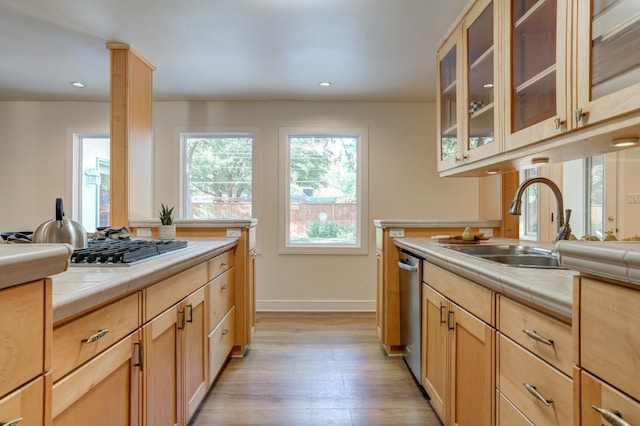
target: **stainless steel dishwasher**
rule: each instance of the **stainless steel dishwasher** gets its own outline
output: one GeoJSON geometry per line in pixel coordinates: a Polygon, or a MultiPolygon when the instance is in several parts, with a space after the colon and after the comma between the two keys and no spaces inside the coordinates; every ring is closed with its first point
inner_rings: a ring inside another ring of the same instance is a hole
{"type": "Polygon", "coordinates": [[[408,253],[403,250],[400,254],[398,263],[399,269],[400,311],[400,315],[401,319],[400,324],[401,338],[404,345],[404,351],[403,356],[409,368],[416,379],[418,384],[421,386],[421,358],[422,346],[421,342],[422,330],[421,310],[422,304],[421,298],[422,262],[423,259],[413,254],[408,253]]]}

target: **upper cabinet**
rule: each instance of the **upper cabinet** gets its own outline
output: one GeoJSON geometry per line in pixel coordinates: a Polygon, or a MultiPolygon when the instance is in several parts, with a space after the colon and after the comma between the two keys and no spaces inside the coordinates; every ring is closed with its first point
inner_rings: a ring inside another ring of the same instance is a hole
{"type": "Polygon", "coordinates": [[[636,0],[593,0],[591,1],[579,1],[577,6],[576,45],[577,56],[576,61],[577,101],[573,113],[576,127],[587,126],[614,117],[632,112],[640,109],[640,2],[636,0]]]}
{"type": "Polygon", "coordinates": [[[617,138],[640,137],[640,1],[634,0],[473,0],[441,44],[437,54],[438,78],[438,169],[442,176],[460,175],[482,176],[490,167],[502,172],[522,167],[534,156],[550,157],[551,162],[573,159],[613,150],[609,140],[617,138]]]}
{"type": "Polygon", "coordinates": [[[567,28],[571,28],[567,19],[567,0],[512,0],[503,2],[505,9],[505,39],[509,41],[503,52],[509,65],[510,74],[503,82],[507,96],[505,104],[505,120],[507,128],[506,149],[512,149],[555,136],[567,130],[567,49],[567,28]]]}
{"type": "Polygon", "coordinates": [[[495,131],[500,128],[498,122],[499,117],[495,110],[495,97],[494,92],[499,71],[495,43],[498,38],[497,11],[493,1],[480,0],[469,9],[460,24],[440,47],[438,57],[439,153],[439,170],[447,169],[493,155],[499,152],[499,144],[495,131]]]}

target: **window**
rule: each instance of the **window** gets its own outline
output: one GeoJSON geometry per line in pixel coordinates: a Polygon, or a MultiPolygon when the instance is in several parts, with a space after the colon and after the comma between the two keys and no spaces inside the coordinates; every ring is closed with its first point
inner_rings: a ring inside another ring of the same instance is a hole
{"type": "Polygon", "coordinates": [[[367,209],[367,129],[316,129],[282,128],[280,138],[281,217],[280,251],[284,253],[345,253],[362,254],[367,252],[366,228],[363,224],[363,218],[367,209]]]}
{"type": "Polygon", "coordinates": [[[108,134],[86,134],[76,133],[74,136],[76,172],[74,182],[76,199],[73,204],[79,221],[88,232],[95,232],[96,228],[110,226],[110,138],[108,134]]]}
{"type": "Polygon", "coordinates": [[[605,236],[604,199],[604,154],[599,156],[589,157],[584,160],[585,176],[585,181],[587,184],[585,190],[586,195],[585,200],[585,234],[594,235],[603,240],[605,236]]]}
{"type": "MultiPolygon", "coordinates": [[[[520,222],[520,234],[522,239],[531,240],[539,240],[538,225],[539,201],[538,196],[539,192],[537,183],[529,186],[525,191],[522,202],[522,214],[520,222]]],[[[537,168],[535,169],[528,169],[521,172],[521,182],[532,177],[536,177],[540,174],[537,168]]]]}
{"type": "Polygon", "coordinates": [[[183,217],[187,219],[250,219],[253,213],[253,133],[237,133],[181,133],[183,175],[183,217]]]}

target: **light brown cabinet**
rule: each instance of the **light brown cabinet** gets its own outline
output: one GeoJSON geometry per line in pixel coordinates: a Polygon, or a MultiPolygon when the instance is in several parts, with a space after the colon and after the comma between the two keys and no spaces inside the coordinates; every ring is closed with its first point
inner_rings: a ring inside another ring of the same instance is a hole
{"type": "Polygon", "coordinates": [[[43,279],[0,290],[0,339],[3,345],[0,355],[0,423],[5,424],[22,420],[19,424],[38,425],[50,422],[50,392],[45,389],[50,383],[50,375],[46,374],[50,367],[51,357],[51,314],[49,310],[51,302],[51,279],[43,279]]]}
{"type": "Polygon", "coordinates": [[[491,291],[434,265],[423,262],[423,372],[422,384],[430,397],[432,405],[445,425],[463,424],[492,425],[495,417],[495,349],[495,330],[492,326],[494,319],[494,296],[491,291]]]}
{"type": "Polygon", "coordinates": [[[638,380],[638,361],[640,357],[640,337],[637,332],[640,327],[640,291],[636,288],[627,287],[622,283],[611,283],[584,277],[576,277],[574,281],[574,360],[576,364],[575,376],[579,382],[580,417],[575,424],[594,425],[605,424],[605,420],[608,416],[610,424],[623,424],[616,420],[621,419],[629,424],[640,424],[640,384],[638,380]]]}

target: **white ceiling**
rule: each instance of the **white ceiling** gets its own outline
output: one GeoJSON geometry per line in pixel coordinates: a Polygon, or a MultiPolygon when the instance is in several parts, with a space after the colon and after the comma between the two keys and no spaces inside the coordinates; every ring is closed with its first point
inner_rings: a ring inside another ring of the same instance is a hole
{"type": "Polygon", "coordinates": [[[126,43],[156,67],[154,74],[154,100],[328,100],[351,101],[433,101],[435,97],[435,49],[468,0],[0,0],[0,101],[31,100],[62,100],[105,101],[109,99],[109,42],[126,43]],[[71,86],[72,81],[85,82],[86,88],[78,89],[71,86]],[[319,87],[320,81],[332,81],[331,88],[319,87]]]}

